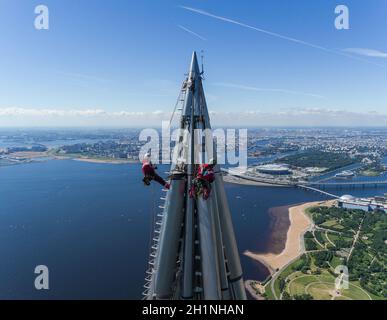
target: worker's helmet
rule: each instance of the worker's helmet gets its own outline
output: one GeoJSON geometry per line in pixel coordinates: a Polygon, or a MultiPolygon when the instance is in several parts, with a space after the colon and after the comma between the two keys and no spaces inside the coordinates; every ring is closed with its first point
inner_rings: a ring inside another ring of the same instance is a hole
{"type": "Polygon", "coordinates": [[[151,155],[148,151],[144,156],[143,161],[143,163],[151,163],[151,155]]]}

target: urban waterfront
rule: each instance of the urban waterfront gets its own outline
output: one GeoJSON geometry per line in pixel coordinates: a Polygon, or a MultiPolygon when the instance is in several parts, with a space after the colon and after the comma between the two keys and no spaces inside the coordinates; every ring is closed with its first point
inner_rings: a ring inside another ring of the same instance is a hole
{"type": "MultiPolygon", "coordinates": [[[[94,298],[117,299],[141,299],[142,286],[148,259],[150,234],[153,227],[152,218],[158,207],[161,191],[157,185],[145,189],[141,181],[141,171],[139,165],[131,164],[114,165],[89,163],[67,160],[57,160],[4,167],[0,167],[0,252],[1,256],[0,299],[86,299],[94,298]],[[36,291],[33,284],[35,278],[34,267],[42,263],[50,268],[50,290],[44,292],[36,291]]],[[[226,184],[226,188],[243,266],[245,278],[262,280],[269,274],[263,266],[243,255],[244,251],[264,252],[277,249],[271,243],[273,223],[273,212],[284,206],[324,199],[321,195],[294,188],[261,187],[226,184]]],[[[331,189],[332,193],[360,196],[382,195],[387,192],[387,187],[365,189],[357,187],[352,189],[331,189]]],[[[162,165],[159,169],[162,174],[169,169],[162,165]]]]}

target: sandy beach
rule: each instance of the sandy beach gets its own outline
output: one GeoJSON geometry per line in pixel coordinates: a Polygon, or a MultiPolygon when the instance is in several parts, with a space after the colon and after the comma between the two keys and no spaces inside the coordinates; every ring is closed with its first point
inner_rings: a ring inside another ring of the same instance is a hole
{"type": "Polygon", "coordinates": [[[10,157],[17,158],[32,159],[37,158],[49,156],[47,152],[38,152],[24,151],[22,152],[15,152],[8,155],[10,157]]]}
{"type": "Polygon", "coordinates": [[[304,250],[303,240],[303,236],[306,231],[312,227],[312,222],[305,213],[305,209],[324,203],[324,202],[319,201],[317,202],[311,202],[292,207],[289,208],[289,217],[290,223],[287,235],[285,249],[280,254],[268,253],[261,254],[248,251],[243,252],[245,255],[264,264],[269,269],[272,274],[285,266],[290,262],[302,254],[304,250]]]}

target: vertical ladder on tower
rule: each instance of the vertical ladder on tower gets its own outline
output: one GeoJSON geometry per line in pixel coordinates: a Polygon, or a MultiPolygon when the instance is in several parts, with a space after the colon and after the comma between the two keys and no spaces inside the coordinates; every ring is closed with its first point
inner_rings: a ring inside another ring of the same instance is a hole
{"type": "MultiPolygon", "coordinates": [[[[149,290],[151,285],[152,279],[154,273],[154,269],[158,247],[160,239],[160,235],[163,221],[166,197],[160,197],[164,204],[159,205],[158,208],[163,210],[160,212],[158,212],[154,218],[155,220],[151,244],[149,252],[148,269],[147,267],[144,286],[143,286],[145,290],[142,293],[144,300],[149,294],[149,290]]],[[[162,192],[167,192],[169,191],[163,188],[162,192]]]]}

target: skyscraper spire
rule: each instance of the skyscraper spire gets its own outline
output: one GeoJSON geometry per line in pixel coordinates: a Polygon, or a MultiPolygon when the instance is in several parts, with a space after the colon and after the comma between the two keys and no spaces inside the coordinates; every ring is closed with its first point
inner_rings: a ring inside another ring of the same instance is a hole
{"type": "Polygon", "coordinates": [[[162,219],[156,223],[155,235],[153,239],[151,255],[146,281],[144,295],[148,299],[242,299],[246,299],[239,256],[233,229],[230,212],[219,167],[215,165],[215,180],[212,185],[212,191],[209,198],[205,200],[201,197],[190,197],[189,193],[198,164],[205,163],[210,157],[217,158],[211,153],[215,149],[212,137],[207,137],[199,148],[195,144],[196,135],[200,134],[200,130],[211,129],[209,116],[202,83],[202,75],[198,64],[196,52],[194,51],[188,75],[182,86],[183,107],[180,122],[180,131],[179,142],[175,148],[171,170],[172,174],[171,187],[167,194],[162,213],[157,215],[162,219]]]}

